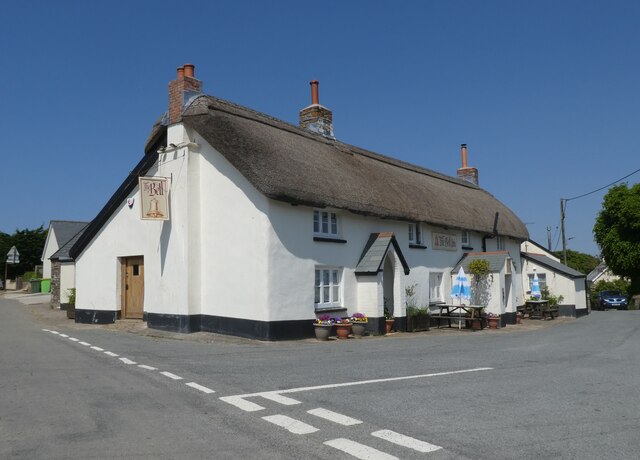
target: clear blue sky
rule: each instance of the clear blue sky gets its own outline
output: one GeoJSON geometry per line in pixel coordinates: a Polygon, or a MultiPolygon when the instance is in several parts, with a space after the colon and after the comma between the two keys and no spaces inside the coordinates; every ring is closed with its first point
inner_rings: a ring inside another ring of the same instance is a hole
{"type": "MultiPolygon", "coordinates": [[[[639,168],[636,147],[640,122],[640,41],[636,35],[640,18],[640,1],[308,1],[27,1],[2,3],[0,92],[1,96],[0,232],[47,225],[50,219],[91,220],[142,156],[143,145],[153,123],[167,108],[167,86],[180,64],[193,63],[207,93],[242,104],[296,124],[299,110],[310,103],[309,79],[320,80],[320,102],[333,110],[335,135],[341,140],[451,175],[460,167],[459,144],[468,143],[470,165],[479,168],[480,185],[514,210],[527,225],[533,239],[546,245],[546,227],[551,225],[556,249],[560,199],[576,196],[609,183],[639,168]]],[[[598,254],[591,231],[605,191],[568,203],[566,224],[569,248],[598,254]]],[[[631,184],[640,180],[640,173],[629,178],[631,184]]]]}

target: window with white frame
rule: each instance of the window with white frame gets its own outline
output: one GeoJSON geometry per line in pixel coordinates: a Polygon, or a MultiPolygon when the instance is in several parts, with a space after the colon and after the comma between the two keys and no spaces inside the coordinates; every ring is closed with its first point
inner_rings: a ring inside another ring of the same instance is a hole
{"type": "Polygon", "coordinates": [[[423,242],[422,229],[420,223],[410,223],[408,226],[408,238],[410,244],[421,245],[423,242]]]}
{"type": "Polygon", "coordinates": [[[505,250],[505,241],[503,237],[501,236],[497,236],[496,241],[497,250],[505,250]]]}
{"type": "Polygon", "coordinates": [[[313,228],[314,234],[319,236],[334,237],[339,235],[338,217],[336,213],[327,211],[314,210],[313,219],[313,228]]]}
{"type": "MultiPolygon", "coordinates": [[[[547,287],[546,278],[546,274],[542,273],[544,274],[538,274],[538,279],[540,291],[547,287]]],[[[529,281],[528,292],[532,291],[531,290],[531,287],[533,283],[534,274],[528,274],[528,283],[529,281]]]]}
{"type": "Polygon", "coordinates": [[[466,231],[462,231],[461,238],[461,245],[464,246],[470,246],[471,244],[470,232],[466,231]]]}
{"type": "Polygon", "coordinates": [[[342,269],[331,267],[315,268],[315,286],[314,299],[315,307],[320,309],[330,307],[336,307],[341,306],[341,287],[342,269]]]}
{"type": "Polygon", "coordinates": [[[429,275],[430,302],[439,301],[443,301],[442,291],[443,277],[443,272],[430,272],[429,275]]]}

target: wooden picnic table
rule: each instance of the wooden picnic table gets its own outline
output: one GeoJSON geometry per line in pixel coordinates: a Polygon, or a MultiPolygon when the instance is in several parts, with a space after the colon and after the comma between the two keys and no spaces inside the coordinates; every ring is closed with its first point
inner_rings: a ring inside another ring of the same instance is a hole
{"type": "Polygon", "coordinates": [[[447,321],[449,327],[452,327],[451,320],[458,320],[459,329],[463,319],[466,323],[466,327],[472,327],[474,321],[478,321],[480,325],[480,329],[484,328],[482,313],[483,313],[484,307],[473,305],[460,305],[440,304],[438,306],[439,310],[438,314],[431,315],[431,318],[436,319],[438,323],[437,327],[440,328],[441,324],[441,321],[447,321]]]}
{"type": "Polygon", "coordinates": [[[548,300],[527,300],[524,306],[517,307],[517,310],[523,313],[523,317],[527,314],[529,314],[529,318],[535,318],[544,319],[548,316],[550,319],[554,319],[558,314],[558,306],[550,306],[548,300]]]}

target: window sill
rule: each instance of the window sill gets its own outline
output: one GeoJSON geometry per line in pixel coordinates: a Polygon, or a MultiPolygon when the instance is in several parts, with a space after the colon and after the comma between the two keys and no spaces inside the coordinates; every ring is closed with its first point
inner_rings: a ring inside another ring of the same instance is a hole
{"type": "Polygon", "coordinates": [[[313,241],[319,242],[340,243],[345,243],[348,241],[340,238],[325,237],[317,236],[313,236],[313,241]]]}
{"type": "Polygon", "coordinates": [[[469,246],[463,245],[462,248],[464,250],[473,250],[474,248],[469,246]]]}
{"type": "Polygon", "coordinates": [[[426,245],[410,243],[409,246],[409,248],[418,249],[427,249],[427,247],[426,245]]]}
{"type": "Polygon", "coordinates": [[[346,307],[336,306],[332,306],[330,307],[315,307],[315,313],[340,312],[346,312],[347,308],[346,307]]]}

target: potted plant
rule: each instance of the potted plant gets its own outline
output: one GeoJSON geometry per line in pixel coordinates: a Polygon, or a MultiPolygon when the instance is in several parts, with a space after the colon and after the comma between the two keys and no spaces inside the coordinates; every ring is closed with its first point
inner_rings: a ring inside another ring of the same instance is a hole
{"type": "Polygon", "coordinates": [[[352,324],[352,332],[355,338],[361,338],[364,334],[366,330],[366,326],[368,323],[368,319],[366,315],[362,313],[357,312],[351,316],[350,320],[352,324]]]}
{"type": "Polygon", "coordinates": [[[385,322],[385,333],[388,334],[390,333],[395,320],[394,316],[391,313],[387,307],[384,308],[385,322]]]}
{"type": "Polygon", "coordinates": [[[343,319],[339,318],[334,318],[335,324],[337,338],[343,340],[347,339],[351,331],[352,325],[350,319],[346,318],[343,319]]]}
{"type": "Polygon", "coordinates": [[[487,314],[487,319],[489,327],[489,328],[493,329],[497,329],[499,327],[500,321],[500,316],[499,314],[491,313],[491,312],[487,314]]]}
{"type": "Polygon", "coordinates": [[[313,323],[314,327],[314,331],[316,339],[320,341],[325,341],[329,339],[334,322],[333,318],[328,315],[321,315],[313,323]]]}
{"type": "Polygon", "coordinates": [[[516,314],[516,324],[521,324],[522,322],[523,317],[523,313],[519,311],[516,314]]]}
{"type": "Polygon", "coordinates": [[[407,316],[407,332],[425,331],[429,331],[430,321],[430,313],[428,307],[419,308],[412,306],[408,306],[406,310],[407,316]]]}

